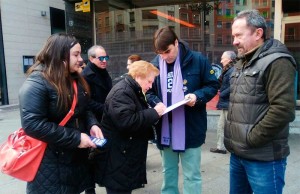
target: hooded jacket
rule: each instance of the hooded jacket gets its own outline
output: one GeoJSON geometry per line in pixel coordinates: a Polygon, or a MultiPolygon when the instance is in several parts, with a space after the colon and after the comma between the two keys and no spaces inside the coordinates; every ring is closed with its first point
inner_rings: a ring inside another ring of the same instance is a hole
{"type": "MultiPolygon", "coordinates": [[[[184,95],[191,93],[195,94],[197,98],[196,103],[194,107],[185,106],[185,123],[186,127],[185,142],[185,149],[191,148],[195,148],[201,146],[205,142],[207,127],[207,122],[206,103],[212,99],[216,95],[219,85],[217,78],[215,76],[211,66],[206,58],[198,52],[192,51],[184,44],[181,42],[179,42],[180,56],[180,64],[181,68],[183,80],[184,95]]],[[[160,76],[157,76],[153,84],[152,89],[147,92],[147,99],[149,103],[153,108],[157,102],[162,102],[162,98],[160,82],[160,76]]],[[[158,148],[162,149],[161,142],[161,119],[160,122],[156,125],[158,142],[157,143],[158,148]]],[[[159,69],[159,55],[157,55],[151,63],[159,69]]]]}
{"type": "Polygon", "coordinates": [[[294,84],[296,65],[295,61],[285,46],[277,40],[271,39],[266,41],[262,46],[247,55],[236,63],[236,68],[231,76],[230,85],[230,100],[228,114],[228,119],[225,126],[224,143],[227,150],[245,159],[263,161],[271,161],[286,158],[289,154],[288,138],[289,130],[289,122],[293,121],[295,117],[295,107],[294,84]]]}

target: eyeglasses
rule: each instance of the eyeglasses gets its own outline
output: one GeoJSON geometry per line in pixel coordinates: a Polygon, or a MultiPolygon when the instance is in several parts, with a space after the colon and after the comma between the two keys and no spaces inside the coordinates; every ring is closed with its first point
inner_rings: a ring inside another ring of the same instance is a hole
{"type": "Polygon", "coordinates": [[[105,60],[108,61],[109,60],[109,56],[108,55],[106,56],[101,56],[97,58],[101,61],[101,62],[105,60]]]}

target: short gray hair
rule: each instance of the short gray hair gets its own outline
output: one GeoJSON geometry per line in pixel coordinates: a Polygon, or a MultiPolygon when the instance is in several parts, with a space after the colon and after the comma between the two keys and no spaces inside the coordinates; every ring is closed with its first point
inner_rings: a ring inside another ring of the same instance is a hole
{"type": "Polygon", "coordinates": [[[225,51],[224,54],[226,54],[229,58],[230,59],[233,61],[235,61],[236,57],[236,55],[234,51],[225,51]]]}
{"type": "Polygon", "coordinates": [[[262,28],[263,30],[263,35],[262,37],[265,41],[266,37],[266,33],[267,25],[265,20],[264,17],[259,14],[258,10],[253,9],[251,10],[246,10],[239,12],[235,18],[234,17],[234,21],[238,19],[245,18],[246,18],[246,23],[248,27],[252,28],[253,31],[258,28],[262,28]]]}
{"type": "Polygon", "coordinates": [[[103,47],[99,45],[95,45],[91,47],[88,51],[88,58],[91,57],[96,57],[96,50],[99,49],[100,49],[105,51],[104,47],[103,47]]]}

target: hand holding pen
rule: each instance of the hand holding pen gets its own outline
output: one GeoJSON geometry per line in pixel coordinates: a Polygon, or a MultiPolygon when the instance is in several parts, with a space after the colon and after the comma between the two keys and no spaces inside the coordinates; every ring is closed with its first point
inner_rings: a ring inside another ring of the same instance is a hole
{"type": "Polygon", "coordinates": [[[166,106],[161,102],[160,102],[156,104],[154,108],[157,112],[159,116],[162,116],[166,108],[166,106]]]}

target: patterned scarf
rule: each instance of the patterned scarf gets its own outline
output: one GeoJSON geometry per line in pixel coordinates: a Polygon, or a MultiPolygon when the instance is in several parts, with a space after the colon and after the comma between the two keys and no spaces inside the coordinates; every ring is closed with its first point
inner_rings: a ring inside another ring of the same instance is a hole
{"type": "MultiPolygon", "coordinates": [[[[172,111],[172,121],[171,132],[170,129],[168,117],[168,114],[163,115],[162,120],[162,127],[161,144],[169,147],[171,142],[172,149],[176,151],[185,151],[185,117],[184,106],[180,106],[172,111]]],[[[180,65],[180,61],[179,57],[180,55],[179,52],[174,65],[174,73],[172,91],[172,105],[184,99],[183,82],[180,65]]],[[[167,105],[167,65],[165,60],[160,57],[159,61],[160,75],[161,86],[163,101],[164,104],[167,105]]]]}

